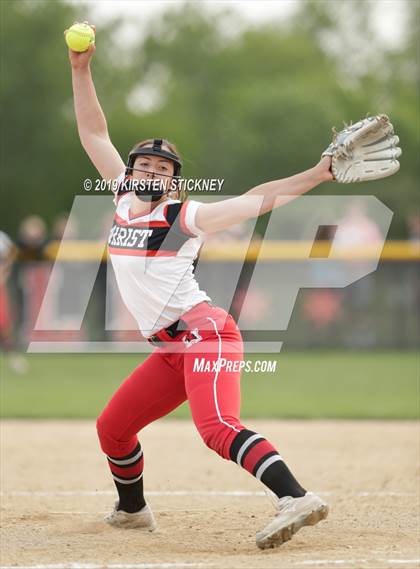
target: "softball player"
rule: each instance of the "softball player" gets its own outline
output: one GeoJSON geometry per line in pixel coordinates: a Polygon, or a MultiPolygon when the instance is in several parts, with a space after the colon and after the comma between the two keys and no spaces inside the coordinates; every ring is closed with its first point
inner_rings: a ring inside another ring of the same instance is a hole
{"type": "MultiPolygon", "coordinates": [[[[113,511],[105,519],[111,526],[154,531],[156,524],[152,511],[146,503],[143,492],[143,452],[137,435],[146,425],[167,414],[188,399],[193,420],[205,444],[223,458],[235,462],[264,484],[275,501],[277,514],[256,536],[259,548],[275,547],[288,540],[304,525],[313,525],[327,516],[328,508],[324,501],[301,486],[273,445],[260,434],[247,429],[240,421],[240,373],[235,365],[221,367],[221,361],[243,361],[243,346],[240,332],[232,316],[220,307],[214,306],[206,292],[200,289],[194,277],[193,266],[206,233],[220,231],[244,220],[255,217],[277,207],[276,197],[301,195],[323,182],[331,180],[330,157],[324,157],[314,168],[289,178],[264,183],[233,199],[207,204],[189,200],[182,201],[170,183],[181,173],[181,162],[177,148],[166,140],[152,139],[135,144],[125,165],[109,138],[106,120],[96,95],[89,65],[95,47],[91,46],[86,53],[70,52],[75,110],[81,143],[102,177],[120,182],[115,197],[116,212],[108,243],[109,253],[121,295],[143,334],[154,347],[152,354],[126,378],[97,420],[98,437],[118,492],[118,500],[113,511]],[[206,365],[197,371],[193,361],[204,357],[206,365]]],[[[294,198],[285,197],[283,203],[294,198]]]]}

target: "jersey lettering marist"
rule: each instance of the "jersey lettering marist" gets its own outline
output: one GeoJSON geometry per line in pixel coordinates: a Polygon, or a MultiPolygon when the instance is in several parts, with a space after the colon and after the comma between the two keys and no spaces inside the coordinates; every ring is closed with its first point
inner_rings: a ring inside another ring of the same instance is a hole
{"type": "Polygon", "coordinates": [[[108,250],[122,299],[136,321],[142,334],[147,337],[179,319],[181,315],[197,304],[211,298],[200,289],[194,275],[194,264],[203,242],[203,233],[194,223],[196,211],[201,206],[200,202],[189,200],[183,203],[178,200],[169,199],[161,203],[148,215],[138,216],[130,213],[131,192],[115,198],[117,207],[108,241],[108,250]]]}

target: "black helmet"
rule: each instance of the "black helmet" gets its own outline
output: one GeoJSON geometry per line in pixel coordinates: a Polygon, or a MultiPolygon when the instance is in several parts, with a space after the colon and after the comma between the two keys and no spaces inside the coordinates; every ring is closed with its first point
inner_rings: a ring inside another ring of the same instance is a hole
{"type": "MultiPolygon", "coordinates": [[[[163,139],[153,139],[153,146],[139,146],[133,149],[129,154],[126,167],[125,175],[125,179],[123,183],[124,188],[123,191],[134,191],[137,197],[143,201],[157,201],[170,189],[165,190],[162,183],[156,184],[156,180],[133,180],[132,175],[136,158],[143,155],[153,155],[162,157],[172,161],[174,165],[174,174],[170,177],[177,181],[180,177],[182,163],[180,159],[175,153],[168,151],[162,149],[163,139]]],[[[171,184],[171,189],[176,189],[176,185],[171,184]]]]}

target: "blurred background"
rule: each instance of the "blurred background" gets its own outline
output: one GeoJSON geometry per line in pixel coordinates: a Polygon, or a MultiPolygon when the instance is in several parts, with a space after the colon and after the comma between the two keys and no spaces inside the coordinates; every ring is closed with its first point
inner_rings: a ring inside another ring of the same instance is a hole
{"type": "MultiPolygon", "coordinates": [[[[84,2],[29,0],[2,1],[1,8],[2,203],[0,229],[0,334],[2,349],[2,416],[95,416],[118,384],[145,356],[133,354],[25,354],[30,342],[44,339],[71,342],[96,342],[141,340],[129,318],[121,329],[105,330],[107,263],[102,261],[81,330],[36,333],[34,327],[62,236],[74,243],[70,260],[60,260],[61,287],[56,299],[57,311],[71,323],[72,303],[79,292],[71,283],[80,278],[94,259],[83,230],[67,221],[75,196],[84,195],[83,179],[99,177],[79,143],[73,109],[71,75],[62,31],[74,22],[87,20],[97,26],[96,51],[92,65],[93,77],[113,142],[124,159],[135,141],[160,135],[176,143],[183,157],[185,177],[224,178],[224,195],[239,194],[264,181],[286,177],[314,165],[331,138],[331,127],[383,112],[390,116],[403,148],[399,174],[364,185],[323,184],[313,195],[375,195],[394,213],[378,270],[347,288],[301,289],[290,324],[277,338],[284,342],[275,376],[244,373],[243,415],[286,417],[309,416],[410,418],[419,415],[419,252],[420,248],[419,169],[419,3],[410,1],[217,1],[106,1],[84,2]]],[[[246,238],[247,228],[234,228],[230,235],[213,236],[205,247],[200,265],[203,288],[216,300],[223,290],[223,279],[210,277],[229,271],[240,271],[244,280],[253,255],[244,263],[225,252],[246,238]]],[[[278,286],[272,281],[270,295],[254,290],[242,307],[241,286],[230,308],[233,312],[241,310],[251,332],[272,309],[278,286]]],[[[361,205],[349,209],[344,220],[363,247],[378,240],[377,225],[361,205]]],[[[274,242],[275,258],[267,262],[267,271],[290,261],[289,243],[274,242]]],[[[255,243],[264,236],[268,218],[260,217],[252,237],[255,243]]],[[[327,244],[332,238],[327,229],[316,237],[327,244]]],[[[189,412],[184,406],[174,414],[183,417],[189,412]]],[[[106,220],[98,214],[97,225],[103,227],[106,220]]]]}

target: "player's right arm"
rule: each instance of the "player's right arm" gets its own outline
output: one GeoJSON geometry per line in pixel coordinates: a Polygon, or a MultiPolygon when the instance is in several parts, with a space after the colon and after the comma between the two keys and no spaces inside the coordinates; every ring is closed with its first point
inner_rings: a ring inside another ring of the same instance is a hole
{"type": "Polygon", "coordinates": [[[125,169],[125,165],[118,152],[112,143],[109,136],[106,119],[97,96],[90,69],[90,61],[96,47],[92,45],[86,52],[78,53],[69,49],[69,56],[72,72],[72,82],[74,98],[74,105],[79,136],[83,147],[97,170],[104,179],[112,180],[118,177],[125,169]]]}

